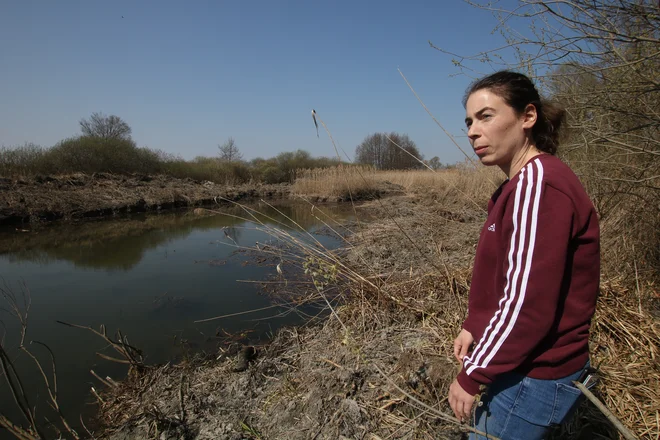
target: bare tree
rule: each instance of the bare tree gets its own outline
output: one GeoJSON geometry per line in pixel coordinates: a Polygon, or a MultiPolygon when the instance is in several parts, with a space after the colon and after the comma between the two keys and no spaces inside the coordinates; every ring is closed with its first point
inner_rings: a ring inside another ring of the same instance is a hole
{"type": "Polygon", "coordinates": [[[107,116],[101,113],[93,113],[89,119],[81,119],[79,122],[81,129],[83,135],[107,139],[119,139],[130,140],[132,130],[128,124],[119,117],[114,115],[107,116]]]}
{"type": "Polygon", "coordinates": [[[356,163],[371,165],[378,169],[413,169],[420,168],[421,165],[415,158],[421,159],[422,157],[414,142],[405,134],[402,135],[394,132],[389,134],[385,133],[375,133],[365,138],[361,144],[356,147],[355,159],[356,163]]]}
{"type": "Polygon", "coordinates": [[[428,160],[428,166],[434,170],[438,170],[438,169],[442,168],[443,165],[440,160],[438,156],[434,156],[434,157],[428,160]]]}
{"type": "Polygon", "coordinates": [[[236,145],[234,140],[231,136],[224,144],[218,146],[221,160],[229,162],[233,162],[242,160],[242,155],[236,145]]]}

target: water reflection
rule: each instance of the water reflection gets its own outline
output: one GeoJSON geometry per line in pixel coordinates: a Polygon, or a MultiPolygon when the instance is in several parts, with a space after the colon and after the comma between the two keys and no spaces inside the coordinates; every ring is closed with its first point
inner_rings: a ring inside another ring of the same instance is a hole
{"type": "MultiPolygon", "coordinates": [[[[23,233],[7,231],[0,233],[0,276],[14,287],[23,279],[31,293],[32,303],[29,320],[28,338],[47,343],[57,358],[60,405],[73,421],[81,413],[92,409],[84,404],[89,396],[89,386],[95,383],[89,372],[92,368],[102,377],[121,378],[124,368],[98,358],[94,352],[104,349],[104,344],[96,336],[57,324],[57,320],[98,328],[103,323],[111,334],[118,328],[131,338],[131,344],[144,349],[148,363],[160,363],[174,358],[191,348],[213,351],[217,343],[216,334],[250,331],[254,337],[264,336],[281,326],[301,322],[295,314],[281,314],[282,310],[266,308],[272,303],[255,284],[237,280],[263,280],[275,269],[246,263],[246,255],[235,252],[234,245],[250,247],[273,238],[242,218],[252,218],[241,207],[227,206],[220,209],[224,215],[195,215],[190,212],[135,216],[128,218],[49,227],[23,233]],[[198,323],[194,321],[219,315],[232,314],[261,308],[265,310],[218,321],[198,323]]],[[[325,227],[316,217],[326,218],[307,204],[279,204],[274,208],[262,203],[251,207],[259,211],[251,213],[269,225],[292,231],[298,230],[293,221],[307,230],[314,231],[325,227]]],[[[21,371],[28,376],[26,386],[32,395],[45,393],[27,356],[19,356],[15,349],[15,324],[0,311],[0,319],[8,325],[7,347],[12,348],[21,371]]],[[[20,421],[4,380],[0,379],[0,412],[20,421]]],[[[350,216],[348,208],[332,207],[324,209],[338,219],[350,216]]],[[[338,246],[339,240],[319,234],[317,239],[329,247],[338,246]]],[[[42,402],[39,406],[42,415],[50,410],[42,402]]]]}
{"type": "MultiPolygon", "coordinates": [[[[177,239],[182,239],[190,235],[193,231],[222,230],[225,237],[238,244],[242,230],[251,226],[246,220],[253,222],[259,221],[274,225],[285,230],[300,230],[293,221],[305,229],[321,226],[319,219],[325,217],[318,208],[312,209],[308,204],[282,204],[273,207],[263,203],[249,206],[248,210],[234,205],[206,211],[202,214],[196,214],[191,211],[176,214],[142,215],[124,219],[57,226],[20,234],[9,232],[0,233],[0,255],[6,254],[10,262],[24,261],[46,264],[56,261],[69,261],[79,268],[84,268],[127,271],[135,267],[142,259],[146,251],[177,239]]],[[[346,210],[335,206],[322,208],[324,212],[337,215],[346,210]]]]}

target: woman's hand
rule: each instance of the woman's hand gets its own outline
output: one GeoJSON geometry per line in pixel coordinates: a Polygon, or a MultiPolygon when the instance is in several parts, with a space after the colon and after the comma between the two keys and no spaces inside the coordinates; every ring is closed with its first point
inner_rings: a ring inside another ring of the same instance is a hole
{"type": "Polygon", "coordinates": [[[473,343],[474,339],[472,335],[468,330],[462,329],[462,330],[454,342],[454,355],[457,360],[461,363],[463,362],[463,358],[467,355],[469,349],[473,343]]]}
{"type": "Polygon", "coordinates": [[[472,407],[474,403],[475,397],[463,390],[463,389],[456,379],[450,386],[448,399],[451,407],[456,417],[461,422],[469,421],[471,415],[472,407]]]}

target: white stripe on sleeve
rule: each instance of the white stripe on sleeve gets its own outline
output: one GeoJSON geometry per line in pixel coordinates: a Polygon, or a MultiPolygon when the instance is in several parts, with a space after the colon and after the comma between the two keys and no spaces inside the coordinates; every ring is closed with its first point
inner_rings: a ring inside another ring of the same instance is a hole
{"type": "Polygon", "coordinates": [[[507,273],[507,282],[503,297],[500,301],[498,310],[489,325],[472,355],[465,363],[468,375],[478,368],[484,368],[488,366],[513,329],[525,299],[529,275],[532,263],[534,249],[543,175],[543,169],[540,160],[536,159],[525,168],[528,175],[519,227],[517,222],[520,205],[519,200],[523,186],[522,180],[525,174],[521,173],[516,193],[513,216],[514,228],[511,240],[509,254],[509,267],[507,273]],[[518,290],[519,277],[521,269],[523,273],[518,290]],[[527,251],[523,268],[522,259],[526,249],[527,251]],[[510,318],[511,306],[515,301],[514,308],[510,318]],[[534,164],[538,173],[534,177],[534,164]],[[496,323],[493,331],[489,334],[494,322],[496,323]],[[512,257],[516,254],[515,265],[512,257]],[[502,327],[508,322],[503,332],[502,327]],[[529,237],[526,235],[529,226],[529,237]],[[530,202],[533,207],[530,212],[530,202]],[[513,270],[513,278],[510,277],[513,270]]]}

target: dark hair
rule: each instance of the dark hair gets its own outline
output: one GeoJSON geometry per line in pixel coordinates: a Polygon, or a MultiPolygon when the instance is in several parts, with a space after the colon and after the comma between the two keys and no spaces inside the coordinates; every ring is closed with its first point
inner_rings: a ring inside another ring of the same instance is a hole
{"type": "Polygon", "coordinates": [[[473,82],[468,88],[462,102],[465,108],[469,96],[478,90],[487,89],[499,96],[520,115],[529,104],[535,105],[537,113],[537,120],[532,129],[532,136],[537,148],[541,151],[554,155],[557,151],[559,141],[560,129],[565,118],[565,110],[556,103],[542,99],[530,78],[520,73],[509,71],[500,71],[473,82]]]}

